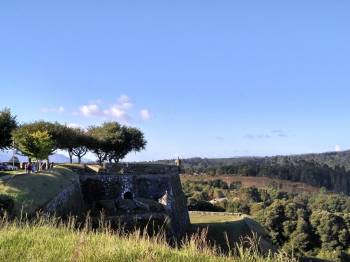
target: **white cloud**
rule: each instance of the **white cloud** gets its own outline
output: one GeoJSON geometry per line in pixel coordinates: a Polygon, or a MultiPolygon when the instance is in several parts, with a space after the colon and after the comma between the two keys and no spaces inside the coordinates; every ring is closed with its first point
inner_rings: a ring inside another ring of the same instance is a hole
{"type": "Polygon", "coordinates": [[[133,106],[133,104],[130,98],[126,95],[121,95],[118,99],[118,105],[117,103],[116,107],[121,108],[127,110],[132,108],[133,106]]]}
{"type": "Polygon", "coordinates": [[[342,150],[340,145],[336,145],[334,149],[336,152],[340,152],[342,150]]]}
{"type": "Polygon", "coordinates": [[[88,105],[83,105],[80,109],[80,113],[84,116],[88,116],[86,117],[93,116],[97,116],[101,115],[101,111],[98,105],[94,104],[90,104],[88,105]]]}
{"type": "Polygon", "coordinates": [[[58,106],[60,107],[45,107],[40,110],[44,113],[63,113],[65,112],[65,108],[62,106],[58,106]]]}
{"type": "Polygon", "coordinates": [[[121,108],[115,105],[113,106],[108,109],[104,110],[104,115],[109,116],[116,118],[122,118],[126,116],[127,112],[121,108]]]}
{"type": "Polygon", "coordinates": [[[100,99],[99,102],[87,104],[80,107],[79,114],[84,116],[87,117],[94,116],[103,117],[109,119],[116,119],[119,121],[130,122],[131,118],[129,114],[133,106],[133,102],[132,101],[128,96],[124,95],[123,95],[118,98],[116,103],[109,106],[107,106],[103,107],[103,103],[100,99]]]}
{"type": "Polygon", "coordinates": [[[140,111],[140,115],[143,120],[145,120],[145,121],[150,119],[151,118],[151,114],[149,110],[147,109],[143,109],[140,111]]]}
{"type": "MultiPolygon", "coordinates": [[[[101,99],[99,103],[95,102],[91,102],[85,105],[81,106],[77,114],[87,117],[93,116],[97,117],[101,117],[107,119],[114,119],[123,122],[128,123],[132,122],[132,114],[137,112],[133,110],[134,104],[132,100],[129,96],[125,95],[120,95],[114,104],[106,105],[106,103],[101,101],[101,99]]],[[[151,117],[151,112],[147,109],[141,109],[139,113],[142,120],[149,120],[151,117]]]]}

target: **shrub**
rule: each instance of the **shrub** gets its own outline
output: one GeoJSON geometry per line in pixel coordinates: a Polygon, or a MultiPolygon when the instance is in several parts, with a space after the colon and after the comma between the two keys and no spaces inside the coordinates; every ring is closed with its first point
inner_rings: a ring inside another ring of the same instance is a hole
{"type": "Polygon", "coordinates": [[[3,215],[5,213],[11,214],[13,210],[14,206],[14,201],[11,196],[0,194],[0,215],[3,215]]]}
{"type": "Polygon", "coordinates": [[[203,201],[194,201],[196,202],[192,202],[188,207],[189,211],[195,211],[212,212],[225,212],[225,209],[219,206],[216,206],[210,203],[211,202],[203,201]]]}

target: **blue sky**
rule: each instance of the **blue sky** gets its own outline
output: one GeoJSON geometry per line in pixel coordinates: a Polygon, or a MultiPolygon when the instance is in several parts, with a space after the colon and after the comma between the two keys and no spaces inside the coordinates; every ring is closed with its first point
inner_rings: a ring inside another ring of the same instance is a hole
{"type": "Polygon", "coordinates": [[[350,148],[350,76],[350,28],[350,1],[151,1],[15,1],[0,2],[0,108],[9,106],[22,122],[42,119],[87,127],[110,119],[142,128],[148,141],[147,151],[129,155],[127,160],[151,160],[178,156],[225,157],[248,155],[267,155],[331,151],[350,148]]]}

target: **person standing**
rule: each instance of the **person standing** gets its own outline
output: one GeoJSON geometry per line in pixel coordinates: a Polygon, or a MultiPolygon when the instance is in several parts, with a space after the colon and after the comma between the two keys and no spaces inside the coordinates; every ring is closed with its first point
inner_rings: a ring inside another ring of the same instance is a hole
{"type": "Polygon", "coordinates": [[[30,161],[27,165],[27,172],[30,174],[32,170],[32,165],[30,161]]]}

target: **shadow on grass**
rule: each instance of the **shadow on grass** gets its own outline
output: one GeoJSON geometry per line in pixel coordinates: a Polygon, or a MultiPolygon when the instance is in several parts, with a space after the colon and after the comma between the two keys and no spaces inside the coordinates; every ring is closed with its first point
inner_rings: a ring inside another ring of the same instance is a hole
{"type": "Polygon", "coordinates": [[[4,184],[0,185],[0,193],[3,194],[10,195],[15,200],[14,215],[19,215],[21,212],[30,214],[33,213],[43,206],[51,199],[56,196],[59,192],[77,179],[77,176],[73,172],[65,168],[59,167],[51,170],[38,173],[27,174],[18,176],[15,177],[4,184]]]}
{"type": "Polygon", "coordinates": [[[240,239],[248,236],[252,236],[252,232],[243,219],[239,220],[230,222],[206,223],[202,223],[192,224],[189,230],[190,234],[194,234],[207,228],[208,232],[207,238],[210,244],[219,247],[223,252],[227,252],[236,246],[236,244],[240,243],[240,239]]]}

